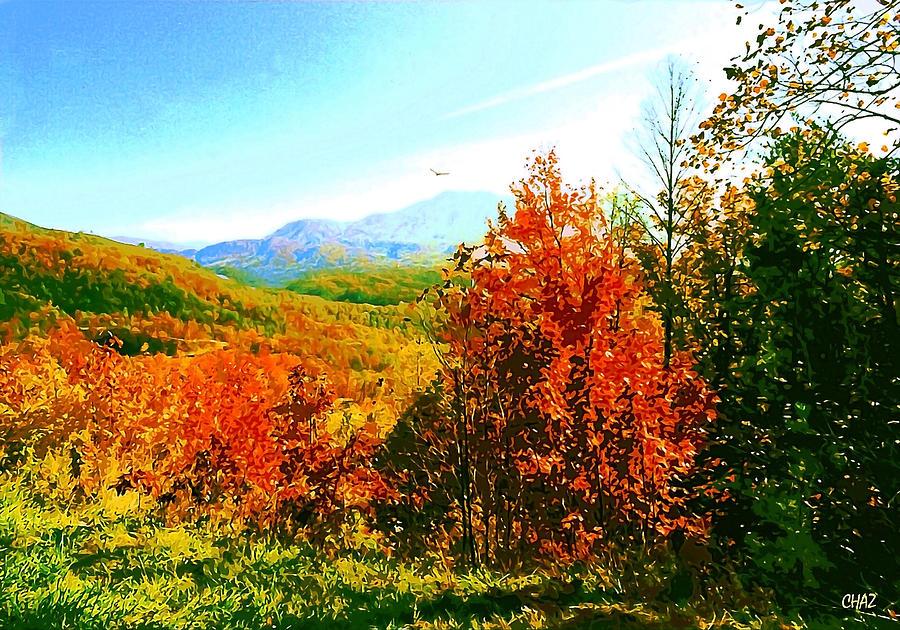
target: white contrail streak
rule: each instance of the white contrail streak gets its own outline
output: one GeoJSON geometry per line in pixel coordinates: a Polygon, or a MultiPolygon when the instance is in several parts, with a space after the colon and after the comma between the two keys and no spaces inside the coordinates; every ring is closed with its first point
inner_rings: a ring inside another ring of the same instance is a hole
{"type": "Polygon", "coordinates": [[[656,60],[682,48],[688,42],[678,42],[671,45],[643,51],[608,62],[590,67],[580,71],[559,77],[534,85],[511,91],[474,105],[449,113],[442,117],[443,120],[454,118],[501,105],[509,102],[556,89],[592,78],[596,76],[612,72],[643,63],[656,60]]]}

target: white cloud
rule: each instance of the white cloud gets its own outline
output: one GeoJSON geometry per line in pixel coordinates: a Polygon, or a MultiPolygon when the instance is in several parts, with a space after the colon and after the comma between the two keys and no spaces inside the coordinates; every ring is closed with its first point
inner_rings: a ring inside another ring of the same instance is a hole
{"type": "Polygon", "coordinates": [[[605,74],[621,70],[644,63],[660,59],[684,46],[687,42],[678,42],[673,44],[643,51],[590,67],[583,70],[558,77],[544,82],[510,91],[490,99],[450,113],[444,116],[443,120],[450,119],[505,104],[512,101],[561,88],[605,74]]]}
{"type": "Polygon", "coordinates": [[[451,172],[450,176],[441,178],[448,188],[471,190],[488,190],[508,195],[509,185],[525,176],[525,160],[535,151],[546,151],[555,147],[565,181],[572,183],[588,183],[593,176],[600,185],[617,183],[617,172],[623,163],[632,161],[623,145],[623,138],[633,127],[636,122],[642,100],[650,88],[648,80],[640,75],[636,80],[632,80],[627,91],[612,90],[597,96],[593,106],[584,109],[580,115],[563,123],[530,129],[516,135],[444,147],[419,154],[407,160],[410,165],[423,170],[432,167],[451,172]]]}
{"type": "Polygon", "coordinates": [[[296,216],[296,211],[278,206],[265,209],[245,207],[216,208],[190,207],[168,215],[159,215],[136,225],[117,228],[118,232],[129,235],[138,235],[149,240],[162,240],[177,243],[188,243],[199,242],[207,244],[229,240],[258,238],[263,236],[279,225],[296,216]],[[287,220],[279,222],[282,217],[287,220]]]}

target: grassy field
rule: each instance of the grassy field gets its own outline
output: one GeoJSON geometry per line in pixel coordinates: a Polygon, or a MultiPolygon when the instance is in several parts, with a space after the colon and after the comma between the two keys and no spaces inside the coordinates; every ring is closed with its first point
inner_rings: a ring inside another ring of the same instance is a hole
{"type": "Polygon", "coordinates": [[[686,605],[629,602],[627,578],[599,568],[534,569],[513,575],[454,567],[435,555],[410,564],[390,557],[363,526],[348,526],[319,546],[233,532],[224,524],[197,523],[168,526],[149,510],[149,501],[133,492],[104,491],[92,501],[79,501],[63,490],[65,472],[41,464],[0,476],[0,626],[5,628],[86,629],[329,628],[333,629],[398,628],[778,628],[783,621],[748,610],[723,614],[686,605]]]}

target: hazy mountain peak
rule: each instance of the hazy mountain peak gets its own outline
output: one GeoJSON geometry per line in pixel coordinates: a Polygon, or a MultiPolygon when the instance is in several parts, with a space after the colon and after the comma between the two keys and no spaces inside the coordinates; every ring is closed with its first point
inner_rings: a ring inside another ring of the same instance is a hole
{"type": "Polygon", "coordinates": [[[496,216],[498,201],[510,202],[492,193],[481,191],[446,191],[432,198],[418,202],[393,212],[371,214],[353,222],[313,218],[302,219],[288,223],[263,239],[242,239],[219,243],[183,254],[207,266],[242,270],[270,283],[280,283],[294,278],[309,269],[369,262],[399,261],[429,257],[437,261],[445,256],[461,242],[479,241],[487,229],[487,219],[496,216]]]}

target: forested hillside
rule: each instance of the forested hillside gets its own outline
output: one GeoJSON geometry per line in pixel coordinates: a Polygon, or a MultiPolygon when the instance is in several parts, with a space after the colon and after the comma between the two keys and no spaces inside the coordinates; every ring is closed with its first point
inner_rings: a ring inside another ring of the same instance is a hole
{"type": "Polygon", "coordinates": [[[398,266],[367,266],[356,270],[326,269],[304,273],[286,285],[287,289],[303,294],[320,296],[328,300],[379,305],[395,305],[404,302],[413,302],[427,289],[441,280],[440,268],[432,266],[404,265],[398,266]]]}
{"type": "Polygon", "coordinates": [[[86,337],[100,343],[116,336],[118,352],[130,355],[161,352],[168,354],[199,353],[218,348],[288,352],[300,356],[332,374],[347,394],[386,378],[392,381],[390,364],[419,334],[406,310],[399,306],[380,307],[334,303],[285,291],[257,289],[226,279],[180,256],[165,254],[88,235],[46,230],[3,215],[3,230],[0,236],[0,271],[3,289],[0,311],[7,336],[17,340],[30,332],[41,334],[69,319],[86,337]]]}

